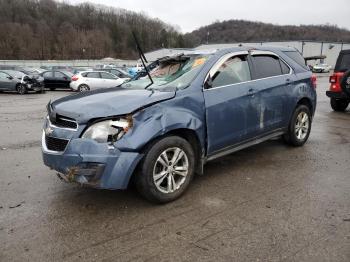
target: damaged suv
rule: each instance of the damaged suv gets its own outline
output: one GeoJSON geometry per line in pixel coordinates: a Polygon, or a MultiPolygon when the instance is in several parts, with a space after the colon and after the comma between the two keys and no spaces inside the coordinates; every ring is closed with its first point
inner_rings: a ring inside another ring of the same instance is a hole
{"type": "Polygon", "coordinates": [[[291,58],[290,52],[297,52],[290,48],[250,48],[240,47],[220,50],[201,52],[192,51],[159,60],[159,65],[141,79],[125,83],[118,87],[77,94],[62,98],[48,104],[48,116],[43,128],[42,139],[43,160],[47,166],[59,172],[59,176],[64,180],[104,189],[126,189],[132,180],[141,194],[149,200],[160,203],[170,202],[181,196],[188,187],[195,173],[202,174],[206,162],[247,147],[282,135],[285,141],[294,146],[301,146],[308,140],[316,104],[315,80],[308,69],[291,58]]]}

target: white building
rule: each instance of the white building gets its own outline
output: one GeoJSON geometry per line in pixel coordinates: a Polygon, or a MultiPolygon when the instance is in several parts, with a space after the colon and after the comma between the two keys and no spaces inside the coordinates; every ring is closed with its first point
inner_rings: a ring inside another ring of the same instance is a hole
{"type": "MultiPolygon", "coordinates": [[[[286,46],[296,48],[305,57],[325,55],[324,62],[334,67],[338,56],[339,52],[344,49],[350,49],[350,43],[323,42],[309,41],[282,41],[280,42],[266,42],[244,43],[215,44],[200,45],[194,49],[197,50],[220,49],[226,48],[235,47],[241,44],[244,46],[256,46],[260,45],[279,46],[286,46]]],[[[185,50],[191,50],[189,49],[178,49],[180,48],[166,49],[161,49],[146,53],[145,55],[149,62],[154,61],[161,57],[174,55],[180,53],[185,50]]],[[[310,64],[313,64],[320,61],[310,61],[310,64]]]]}

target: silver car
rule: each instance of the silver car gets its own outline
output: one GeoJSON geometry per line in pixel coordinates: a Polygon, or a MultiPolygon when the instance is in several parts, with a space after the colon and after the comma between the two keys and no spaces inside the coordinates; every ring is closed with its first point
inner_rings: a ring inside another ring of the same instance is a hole
{"type": "Polygon", "coordinates": [[[108,88],[115,87],[120,85],[126,81],[130,79],[126,78],[120,78],[110,73],[102,71],[84,71],[79,73],[78,73],[72,77],[70,85],[70,88],[75,91],[80,91],[80,92],[98,89],[103,88],[108,88]]]}

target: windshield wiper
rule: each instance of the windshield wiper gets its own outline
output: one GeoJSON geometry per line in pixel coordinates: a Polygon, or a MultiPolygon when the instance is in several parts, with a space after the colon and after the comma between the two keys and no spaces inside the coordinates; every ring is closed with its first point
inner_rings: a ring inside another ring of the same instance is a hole
{"type": "Polygon", "coordinates": [[[144,88],[146,89],[150,86],[154,84],[154,82],[146,65],[148,62],[142,50],[138,40],[134,31],[132,31],[133,36],[136,44],[137,49],[139,53],[140,59],[148,76],[149,80],[150,78],[151,83],[144,88]]]}

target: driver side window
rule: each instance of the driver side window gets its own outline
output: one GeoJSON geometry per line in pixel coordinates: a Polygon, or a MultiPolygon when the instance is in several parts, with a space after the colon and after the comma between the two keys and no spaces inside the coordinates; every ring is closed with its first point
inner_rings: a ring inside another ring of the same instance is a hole
{"type": "Polygon", "coordinates": [[[241,56],[234,56],[229,58],[224,62],[221,65],[217,71],[213,74],[212,79],[212,87],[217,87],[235,84],[251,80],[251,76],[249,67],[246,54],[241,56]]]}

